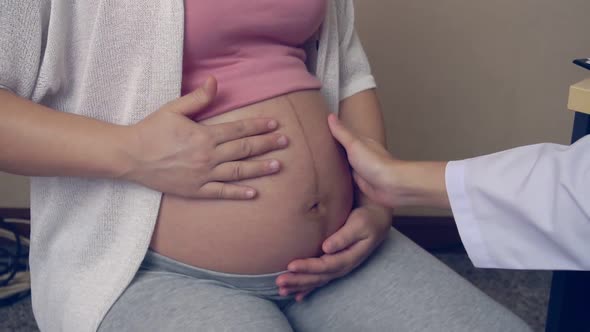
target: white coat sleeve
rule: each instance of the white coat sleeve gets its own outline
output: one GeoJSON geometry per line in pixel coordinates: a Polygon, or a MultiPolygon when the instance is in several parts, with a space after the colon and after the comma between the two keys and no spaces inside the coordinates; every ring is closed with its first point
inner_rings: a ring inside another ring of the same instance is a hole
{"type": "Polygon", "coordinates": [[[463,242],[470,258],[475,266],[485,268],[575,270],[590,270],[590,135],[570,146],[551,144],[541,144],[521,147],[485,156],[449,163],[446,170],[446,185],[454,216],[463,242]]]}

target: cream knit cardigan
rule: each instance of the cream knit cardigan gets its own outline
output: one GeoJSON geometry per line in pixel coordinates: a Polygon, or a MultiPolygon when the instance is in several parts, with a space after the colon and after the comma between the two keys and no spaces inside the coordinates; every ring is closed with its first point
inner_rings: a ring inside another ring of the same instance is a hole
{"type": "MultiPolygon", "coordinates": [[[[78,114],[117,124],[134,124],[167,102],[179,97],[182,71],[184,13],[182,0],[0,0],[0,87],[33,101],[60,111],[78,114]]],[[[95,331],[106,313],[133,278],[147,250],[158,212],[161,193],[132,183],[112,180],[65,177],[39,177],[31,179],[32,238],[30,256],[33,310],[41,331],[95,331]]],[[[332,111],[337,113],[339,101],[358,92],[375,86],[364,52],[353,27],[354,15],[352,0],[328,0],[328,11],[318,39],[308,42],[308,67],[323,83],[322,91],[332,111]]]]}

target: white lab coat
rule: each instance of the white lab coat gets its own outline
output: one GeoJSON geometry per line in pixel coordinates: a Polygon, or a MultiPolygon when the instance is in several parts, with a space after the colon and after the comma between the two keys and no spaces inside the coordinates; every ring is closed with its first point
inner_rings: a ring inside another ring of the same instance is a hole
{"type": "Polygon", "coordinates": [[[541,144],[522,147],[471,159],[449,162],[446,171],[446,182],[452,209],[461,238],[470,258],[475,266],[488,268],[570,270],[590,270],[590,135],[570,146],[551,144],[541,144]]]}

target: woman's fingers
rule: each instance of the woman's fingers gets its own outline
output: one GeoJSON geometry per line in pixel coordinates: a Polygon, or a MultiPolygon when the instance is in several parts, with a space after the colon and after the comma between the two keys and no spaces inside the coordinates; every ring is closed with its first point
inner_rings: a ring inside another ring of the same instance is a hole
{"type": "Polygon", "coordinates": [[[323,250],[326,254],[334,254],[338,252],[351,247],[361,241],[367,238],[366,232],[364,228],[364,224],[360,222],[356,222],[352,221],[346,223],[339,229],[333,234],[325,240],[322,246],[323,250]]]}
{"type": "Polygon", "coordinates": [[[216,151],[215,160],[219,163],[238,160],[260,155],[275,150],[285,148],[288,144],[288,140],[286,136],[278,134],[271,134],[267,135],[261,135],[239,139],[227,142],[217,146],[216,151]]]}
{"type": "Polygon", "coordinates": [[[350,266],[352,266],[355,258],[355,252],[350,250],[352,247],[347,250],[342,251],[335,254],[327,254],[317,258],[311,258],[296,260],[288,264],[288,270],[295,273],[318,274],[322,274],[337,273],[345,269],[350,266]]]}
{"type": "Polygon", "coordinates": [[[339,277],[336,275],[306,275],[302,278],[298,279],[296,283],[282,284],[284,285],[279,284],[279,293],[282,297],[290,294],[303,292],[310,291],[313,289],[321,287],[329,282],[339,277]]]}
{"type": "Polygon", "coordinates": [[[302,302],[306,296],[310,294],[313,290],[306,290],[308,291],[301,292],[296,295],[295,300],[298,302],[302,302]]]}
{"type": "Polygon", "coordinates": [[[224,182],[237,181],[268,175],[278,172],[281,166],[279,160],[268,160],[260,161],[240,161],[223,163],[214,168],[210,174],[209,178],[214,181],[224,182]]]}
{"type": "Polygon", "coordinates": [[[257,193],[255,189],[243,186],[219,182],[209,182],[201,187],[197,192],[194,198],[205,199],[218,199],[241,200],[246,200],[251,199],[255,197],[257,193]]]}
{"type": "Polygon", "coordinates": [[[305,288],[309,288],[311,286],[316,286],[316,287],[322,283],[327,282],[333,276],[330,274],[284,274],[277,279],[277,285],[282,289],[289,289],[295,291],[299,291],[305,288]]]}
{"type": "Polygon", "coordinates": [[[206,126],[213,139],[216,144],[221,144],[227,142],[232,141],[251,136],[264,134],[275,130],[278,128],[278,124],[276,120],[265,118],[261,118],[257,119],[246,119],[230,122],[206,126]]]}
{"type": "Polygon", "coordinates": [[[299,259],[289,263],[288,268],[289,271],[295,273],[313,273],[315,274],[328,273],[334,270],[334,267],[330,266],[329,262],[326,259],[326,255],[319,257],[315,257],[303,259],[299,259]]]}

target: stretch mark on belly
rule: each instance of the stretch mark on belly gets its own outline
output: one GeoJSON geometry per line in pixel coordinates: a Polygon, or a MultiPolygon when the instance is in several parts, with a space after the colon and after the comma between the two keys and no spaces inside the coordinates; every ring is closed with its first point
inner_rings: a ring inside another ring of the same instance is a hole
{"type": "Polygon", "coordinates": [[[289,103],[291,109],[294,114],[300,128],[303,133],[303,137],[305,141],[305,147],[310,157],[312,163],[313,175],[313,199],[311,205],[309,206],[309,210],[317,210],[319,206],[319,183],[317,166],[315,158],[312,152],[306,131],[304,126],[303,126],[296,108],[295,105],[291,99],[290,95],[286,95],[287,102],[289,103]]]}

